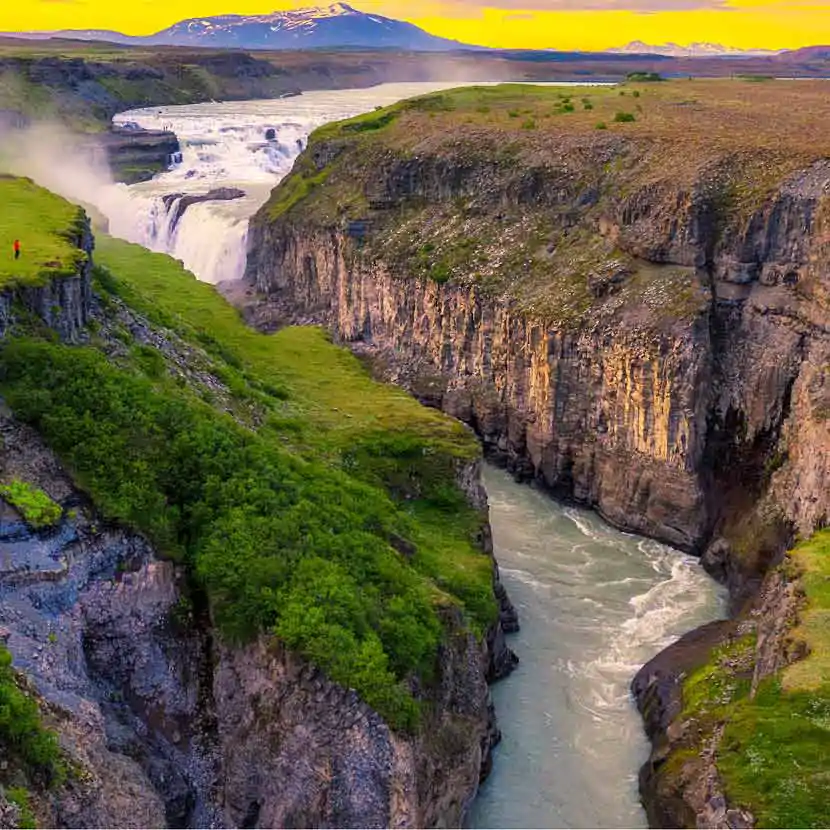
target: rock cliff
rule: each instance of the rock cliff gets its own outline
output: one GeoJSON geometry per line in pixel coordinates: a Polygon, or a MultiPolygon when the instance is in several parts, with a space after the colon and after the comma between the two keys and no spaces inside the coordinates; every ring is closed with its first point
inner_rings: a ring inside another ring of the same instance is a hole
{"type": "MultiPolygon", "coordinates": [[[[423,714],[419,726],[394,730],[353,690],[334,682],[311,661],[288,649],[266,629],[241,643],[220,634],[211,598],[190,565],[160,555],[146,536],[104,516],[91,499],[104,458],[95,471],[70,475],[43,438],[0,399],[0,647],[11,653],[20,688],[39,703],[45,724],[59,736],[65,774],[50,786],[12,761],[0,766],[0,826],[17,827],[27,812],[11,797],[23,787],[38,825],[72,827],[459,826],[491,763],[491,752],[500,736],[487,683],[512,671],[517,659],[505,644],[504,632],[517,629],[517,616],[498,578],[487,521],[487,503],[475,452],[452,458],[448,484],[466,502],[476,530],[466,542],[482,567],[491,623],[479,632],[445,586],[436,605],[440,632],[434,665],[422,679],[413,672],[407,680],[423,714]],[[56,514],[41,525],[31,513],[41,500],[56,514]]],[[[39,274],[33,285],[12,283],[0,295],[0,382],[9,382],[8,350],[42,336],[57,355],[90,354],[93,347],[122,365],[137,353],[150,362],[155,380],[168,370],[203,399],[219,400],[239,419],[227,378],[201,343],[154,323],[114,296],[92,292],[93,241],[85,218],[57,231],[79,263],[75,276],[39,274]]],[[[46,199],[46,193],[18,179],[17,198],[46,199]]],[[[395,536],[400,552],[390,548],[390,556],[415,556],[415,545],[395,536]]],[[[87,427],[71,443],[83,445],[97,416],[86,410],[87,427]]],[[[211,297],[244,333],[234,313],[204,285],[211,297]]],[[[143,275],[158,262],[149,255],[137,264],[143,275]]],[[[98,269],[98,279],[112,282],[118,276],[98,269]]],[[[193,277],[176,271],[188,291],[193,277]]],[[[104,405],[96,422],[103,425],[108,414],[104,405]]],[[[49,207],[67,207],[50,196],[49,207]]],[[[115,477],[108,478],[106,488],[117,489],[115,477]]],[[[100,401],[112,392],[102,384],[100,401]]]]}
{"type": "Polygon", "coordinates": [[[241,649],[214,640],[204,609],[199,610],[183,569],[159,558],[140,536],[103,524],[32,430],[17,423],[6,410],[0,418],[2,476],[26,479],[61,504],[65,516],[56,528],[34,534],[11,508],[3,507],[0,524],[3,561],[0,570],[0,637],[41,701],[48,723],[56,729],[73,770],[64,786],[36,798],[36,817],[44,826],[199,827],[338,825],[368,827],[458,826],[490,765],[490,751],[500,738],[486,680],[511,660],[497,625],[489,647],[464,630],[460,620],[445,619],[450,635],[441,651],[437,686],[429,693],[432,713],[416,737],[395,734],[355,693],[329,681],[322,672],[265,637],[241,649]]]}
{"type": "Polygon", "coordinates": [[[65,241],[80,254],[77,258],[77,266],[73,266],[76,273],[53,275],[54,270],[63,270],[62,262],[43,262],[44,277],[29,283],[12,279],[6,286],[0,285],[0,339],[21,313],[34,314],[40,321],[66,341],[76,341],[89,319],[92,294],[91,283],[92,259],[94,244],[89,221],[82,211],[78,210],[77,220],[64,230],[65,241]]]}
{"type": "MultiPolygon", "coordinates": [[[[322,323],[369,361],[377,372],[473,426],[489,454],[520,476],[540,482],[557,495],[592,507],[619,526],[703,555],[705,567],[730,585],[735,608],[768,619],[757,626],[791,631],[796,618],[763,599],[775,590],[766,575],[795,533],[807,537],[828,521],[828,308],[830,177],[826,142],[812,140],[813,128],[830,120],[826,105],[812,111],[815,121],[782,127],[774,117],[776,92],[752,92],[752,107],[738,112],[725,88],[678,84],[636,90],[636,127],[593,125],[625,103],[614,93],[591,91],[580,116],[564,91],[482,90],[424,98],[316,133],[294,171],[252,222],[245,290],[231,289],[253,323],[267,330],[295,321],[322,323]]],[[[677,740],[682,680],[731,635],[733,623],[696,633],[645,668],[634,685],[655,749],[641,783],[649,817],[656,826],[745,826],[753,818],[726,801],[714,765],[721,730],[705,722],[709,762],[660,788],[651,773],[690,744],[677,740]]],[[[784,635],[748,657],[752,665],[789,662],[784,635]]],[[[819,89],[803,89],[804,98],[818,103],[819,89]]]]}

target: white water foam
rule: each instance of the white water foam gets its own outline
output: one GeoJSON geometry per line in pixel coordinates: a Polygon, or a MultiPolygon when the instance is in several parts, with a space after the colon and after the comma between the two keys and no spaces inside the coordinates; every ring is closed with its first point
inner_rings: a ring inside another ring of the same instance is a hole
{"type": "Polygon", "coordinates": [[[220,103],[141,109],[124,113],[113,119],[117,125],[133,124],[145,129],[174,131],[181,144],[181,161],[149,182],[131,186],[117,185],[98,193],[95,203],[109,220],[111,233],[155,251],[173,255],[202,280],[213,283],[242,278],[246,261],[248,220],[267,199],[272,188],[289,172],[313,129],[328,122],[358,115],[412,96],[424,94],[457,85],[452,83],[406,84],[385,84],[370,89],[315,92],[277,100],[233,103],[220,103]],[[175,194],[203,195],[219,187],[235,187],[245,192],[245,198],[229,201],[210,201],[189,206],[174,228],[175,201],[166,206],[162,198],[175,194]]]}

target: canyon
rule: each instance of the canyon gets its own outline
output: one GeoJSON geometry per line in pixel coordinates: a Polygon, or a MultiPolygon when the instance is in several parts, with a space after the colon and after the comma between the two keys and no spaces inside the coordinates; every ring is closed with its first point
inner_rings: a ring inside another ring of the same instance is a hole
{"type": "MultiPolygon", "coordinates": [[[[438,441],[439,481],[404,448],[389,442],[391,471],[377,461],[376,435],[364,433],[324,451],[401,500],[444,500],[443,485],[459,490],[476,518],[475,548],[487,557],[487,602],[496,614],[484,631],[450,608],[440,614],[446,638],[432,685],[408,681],[430,712],[414,737],[391,726],[360,697],[264,633],[240,649],[217,634],[222,592],[203,594],[190,568],[106,516],[108,497],[78,486],[44,442],[55,428],[15,384],[27,373],[8,348],[3,381],[40,438],[11,411],[3,410],[4,474],[24,477],[61,504],[62,521],[45,536],[34,534],[13,510],[3,517],[2,537],[15,553],[4,589],[3,638],[36,688],[46,717],[84,773],[49,793],[33,785],[39,820],[53,823],[295,825],[319,822],[416,826],[459,823],[468,811],[499,735],[486,682],[507,674],[516,663],[502,636],[517,624],[494,565],[478,456],[435,410],[468,424],[494,462],[566,502],[591,508],[615,525],[695,554],[730,593],[733,617],[692,632],[645,665],[631,684],[653,746],[639,789],[651,826],[738,827],[822,819],[822,776],[803,772],[805,796],[793,795],[789,773],[777,775],[776,808],[742,782],[742,762],[764,756],[731,726],[774,690],[783,712],[805,687],[811,696],[798,716],[820,731],[825,689],[803,681],[822,653],[810,621],[816,601],[808,551],[784,552],[827,524],[827,234],[830,176],[823,136],[828,116],[822,84],[630,83],[619,89],[487,87],[429,94],[316,130],[288,175],[246,229],[247,271],[240,282],[232,267],[216,269],[220,289],[267,338],[227,339],[225,313],[179,269],[99,235],[97,254],[86,224],[72,238],[99,268],[93,293],[90,271],[1,294],[0,334],[14,345],[29,315],[64,341],[92,348],[148,377],[178,376],[180,384],[256,432],[275,417],[283,442],[314,445],[291,411],[297,405],[326,432],[371,414],[365,400],[396,413],[399,399],[349,372],[328,385],[356,384],[362,392],[333,398],[298,373],[308,359],[325,378],[343,365],[337,348],[304,339],[300,325],[322,325],[380,380],[396,383],[429,407],[436,421],[407,408],[408,425],[438,441]],[[139,817],[109,791],[109,769],[147,809],[139,817]],[[240,342],[253,390],[241,396],[232,372],[240,342]],[[800,103],[785,125],[778,118],[783,86],[800,103]],[[160,367],[140,347],[162,354],[160,367]],[[220,344],[203,337],[206,323],[220,344]]],[[[175,230],[211,206],[210,196],[173,187],[163,208],[175,230]]],[[[397,530],[386,538],[403,561],[425,565],[418,547],[397,530]]],[[[428,575],[458,594],[474,620],[477,601],[448,576],[428,575]]],[[[248,198],[242,190],[220,196],[232,206],[248,198]]]]}
{"type": "Polygon", "coordinates": [[[256,327],[269,331],[290,323],[320,323],[362,357],[378,377],[401,384],[422,401],[472,425],[489,457],[563,498],[594,508],[614,524],[700,554],[704,565],[729,587],[738,622],[713,627],[645,667],[633,686],[655,746],[640,783],[648,814],[657,826],[747,826],[757,819],[725,799],[715,763],[724,726],[706,718],[681,722],[683,680],[739,636],[758,636],[747,657],[712,671],[756,672],[752,689],[810,650],[795,630],[804,603],[797,573],[780,571],[784,550],[826,525],[828,513],[827,246],[830,170],[818,131],[827,117],[822,84],[798,86],[798,117],[783,129],[775,117],[781,88],[753,89],[750,108],[736,109],[728,86],[688,83],[636,89],[636,126],[596,129],[597,118],[613,119],[629,91],[587,91],[580,116],[568,91],[471,90],[430,96],[315,134],[294,169],[251,223],[246,280],[225,289],[256,327]]]}

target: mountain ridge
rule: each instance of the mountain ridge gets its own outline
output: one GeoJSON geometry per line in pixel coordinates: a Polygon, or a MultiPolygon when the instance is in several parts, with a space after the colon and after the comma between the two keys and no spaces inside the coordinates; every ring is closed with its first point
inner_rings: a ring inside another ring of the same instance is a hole
{"type": "Polygon", "coordinates": [[[359,47],[390,48],[426,51],[447,51],[455,49],[486,49],[433,35],[411,23],[361,11],[341,1],[324,6],[307,7],[255,15],[229,14],[186,18],[152,35],[126,35],[119,32],[95,29],[64,30],[45,32],[4,33],[13,36],[37,39],[53,37],[83,40],[104,40],[118,44],[135,45],[201,46],[217,48],[264,49],[274,50],[306,48],[359,47]]]}
{"type": "Polygon", "coordinates": [[[674,57],[767,57],[784,53],[788,50],[749,49],[740,49],[709,42],[694,42],[684,45],[673,42],[658,45],[648,44],[640,40],[630,42],[624,46],[611,48],[604,51],[613,54],[650,54],[674,57]]]}

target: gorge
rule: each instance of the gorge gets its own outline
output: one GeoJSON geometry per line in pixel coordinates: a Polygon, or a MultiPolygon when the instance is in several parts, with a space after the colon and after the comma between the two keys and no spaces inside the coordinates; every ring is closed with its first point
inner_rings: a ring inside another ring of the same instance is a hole
{"type": "MultiPolygon", "coordinates": [[[[570,621],[563,621],[562,638],[573,639],[580,627],[595,628],[596,649],[608,648],[610,613],[632,614],[627,623],[634,633],[621,669],[586,677],[564,653],[550,666],[521,670],[501,694],[505,712],[510,712],[512,695],[532,695],[531,689],[562,687],[562,698],[554,698],[563,715],[554,719],[530,710],[519,718],[515,733],[495,770],[483,802],[473,811],[474,826],[490,826],[499,820],[509,826],[545,826],[556,813],[569,827],[592,822],[602,826],[641,825],[644,821],[632,781],[637,766],[645,757],[640,742],[640,727],[625,686],[639,665],[686,630],[725,612],[702,571],[673,570],[673,554],[666,552],[643,572],[635,569],[619,573],[620,583],[645,591],[608,599],[611,605],[585,608],[579,600],[570,621]],[[564,781],[555,764],[527,772],[521,785],[548,795],[532,812],[511,812],[518,804],[514,779],[501,776],[534,751],[544,758],[550,749],[543,741],[562,742],[560,753],[573,753],[577,790],[584,790],[596,780],[595,744],[603,730],[594,733],[578,717],[581,710],[590,721],[590,705],[568,703],[585,695],[599,695],[599,709],[607,711],[606,732],[625,722],[624,738],[609,742],[610,757],[616,765],[608,780],[607,792],[593,799],[593,812],[583,813],[573,802],[574,785],[564,781]],[[550,726],[541,731],[538,717],[550,726]],[[577,691],[582,682],[592,691],[577,691]]],[[[231,281],[244,273],[247,218],[266,197],[273,177],[285,175],[314,127],[358,111],[370,111],[381,104],[417,94],[427,94],[453,85],[389,85],[366,91],[313,93],[281,101],[165,108],[125,113],[115,120],[134,122],[146,128],[171,127],[183,143],[183,163],[150,183],[123,189],[98,204],[109,216],[111,232],[183,259],[206,282],[231,281]],[[181,217],[175,214],[183,187],[203,194],[207,188],[237,188],[247,193],[244,198],[189,206],[181,217]],[[217,244],[225,253],[216,257],[217,244]]],[[[539,618],[530,629],[528,650],[548,653],[551,634],[539,596],[529,606],[539,618]]],[[[595,588],[587,574],[577,582],[576,594],[593,594],[598,601],[615,587],[595,588]]],[[[614,543],[591,531],[585,539],[613,558],[620,554],[614,543]]],[[[492,513],[497,539],[501,523],[511,527],[510,517],[492,513]]],[[[545,604],[555,609],[565,598],[554,593],[545,604]]]]}
{"type": "Polygon", "coordinates": [[[615,524],[702,555],[703,564],[730,588],[735,620],[699,630],[647,665],[632,684],[654,748],[639,780],[646,810],[653,826],[785,826],[828,820],[820,761],[824,723],[808,713],[827,711],[823,626],[826,536],[820,532],[827,520],[827,226],[830,178],[822,126],[828,119],[824,84],[685,82],[579,92],[514,87],[474,88],[426,97],[317,132],[293,170],[252,222],[245,284],[228,293],[264,331],[291,322],[322,323],[364,358],[378,377],[401,383],[421,400],[472,425],[490,456],[562,497],[593,507],[615,524]],[[776,116],[784,87],[799,100],[785,130],[776,116]]]}
{"type": "MultiPolygon", "coordinates": [[[[797,676],[816,635],[795,630],[811,613],[810,550],[781,559],[796,533],[805,539],[826,522],[826,225],[830,172],[822,158],[823,89],[800,84],[801,113],[783,134],[768,130],[779,91],[753,87],[753,111],[735,108],[734,87],[691,83],[584,90],[508,87],[439,92],[379,110],[349,102],[337,115],[368,114],[318,130],[305,145],[308,127],[330,119],[310,114],[306,123],[275,125],[272,114],[249,128],[226,130],[222,112],[207,130],[196,108],[182,112],[183,164],[149,185],[81,195],[108,215],[111,231],[182,258],[201,277],[220,286],[253,325],[308,359],[318,350],[286,323],[323,324],[379,377],[472,426],[490,458],[557,496],[595,509],[615,525],[699,555],[730,593],[734,620],[703,628],[648,662],[633,684],[653,746],[639,782],[652,826],[739,826],[823,818],[822,777],[809,768],[799,793],[761,747],[731,726],[749,717],[758,736],[776,724],[757,713],[756,694],[786,714],[793,706],[809,741],[822,739],[823,689],[797,676]],[[238,193],[200,201],[214,184],[242,184],[222,167],[232,156],[260,169],[238,193]],[[748,785],[740,762],[750,756],[769,771],[773,806],[748,785]],[[303,149],[289,176],[268,200],[269,182],[303,149]],[[613,118],[621,106],[634,110],[633,123],[613,118]],[[245,219],[265,199],[248,231],[245,219]],[[215,152],[220,143],[242,152],[215,152]]],[[[472,826],[543,825],[554,810],[565,825],[642,823],[633,782],[641,757],[625,685],[638,666],[686,630],[723,614],[722,598],[693,561],[658,544],[622,535],[572,508],[562,509],[488,471],[497,557],[524,623],[530,662],[496,691],[497,705],[516,694],[543,729],[508,718],[524,744],[505,742],[504,761],[550,750],[545,738],[569,733],[536,699],[540,682],[573,704],[574,746],[557,747],[555,757],[590,779],[606,775],[614,781],[593,799],[590,817],[570,797],[575,785],[554,766],[540,764],[538,784],[526,775],[513,778],[524,814],[512,820],[499,789],[511,785],[509,766],[498,764],[471,816],[472,826]],[[601,767],[581,741],[605,710],[627,724],[601,767]],[[617,668],[607,668],[614,627],[628,634],[617,668]],[[533,805],[521,787],[563,792],[533,805]],[[555,631],[566,650],[537,663],[555,631]],[[581,723],[578,712],[594,694],[602,701],[581,723]]],[[[450,746],[406,748],[393,736],[391,787],[418,791],[372,813],[330,813],[342,823],[459,821],[477,784],[475,768],[457,761],[469,748],[454,747],[450,788],[435,788],[450,746]],[[414,780],[403,775],[407,757],[420,758],[414,780]]],[[[159,269],[184,298],[191,289],[173,272],[142,258],[132,271],[128,249],[100,238],[105,281],[129,330],[155,346],[170,338],[153,314],[181,311],[145,271],[159,269]]],[[[475,719],[483,768],[496,736],[480,681],[510,668],[500,633],[489,636],[489,665],[470,680],[473,697],[449,702],[475,719]]],[[[259,791],[230,808],[236,822],[307,822],[312,814],[272,812],[309,797],[305,783],[292,796],[259,791]]],[[[221,672],[253,670],[261,658],[243,651],[207,680],[217,699],[205,711],[229,728],[221,672]]],[[[104,328],[103,344],[119,359],[118,332],[86,298],[61,332],[71,340],[91,319],[104,328]]],[[[361,760],[340,747],[329,761],[373,765],[391,751],[381,737],[361,760]]],[[[221,401],[230,393],[226,376],[207,366],[208,390],[221,401]]],[[[197,788],[176,820],[204,821],[197,788]]],[[[163,355],[172,368],[193,361],[181,344],[163,355]]],[[[360,418],[361,402],[340,396],[335,411],[360,418]]],[[[129,584],[145,585],[147,558],[131,564],[129,584]]],[[[51,326],[51,312],[65,301],[44,298],[34,306],[51,326]]],[[[299,370],[275,355],[278,385],[299,370]]],[[[174,119],[176,111],[124,115],[124,119],[174,119]]],[[[460,475],[474,507],[482,502],[466,471],[460,475]]],[[[463,659],[458,652],[441,670],[446,678],[463,659]]],[[[509,628],[514,620],[505,599],[500,619],[509,628]]],[[[310,679],[325,701],[338,696],[310,679]]],[[[335,349],[314,366],[325,374],[335,349]]],[[[178,795],[166,793],[167,820],[178,795]]],[[[405,557],[410,542],[392,542],[405,557]]],[[[359,451],[348,463],[367,463],[359,451]]]]}

